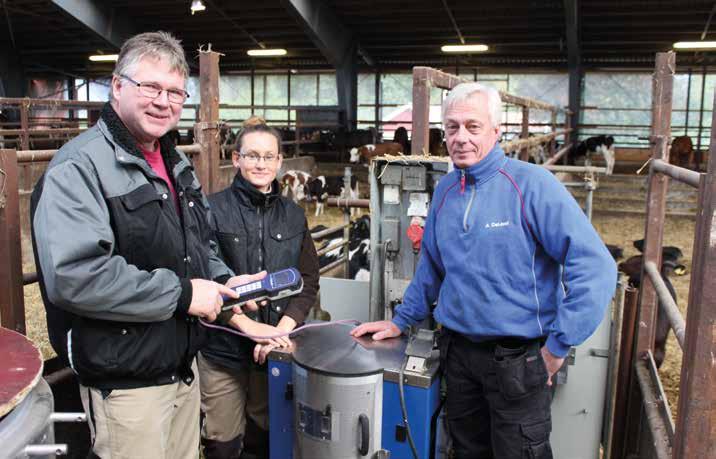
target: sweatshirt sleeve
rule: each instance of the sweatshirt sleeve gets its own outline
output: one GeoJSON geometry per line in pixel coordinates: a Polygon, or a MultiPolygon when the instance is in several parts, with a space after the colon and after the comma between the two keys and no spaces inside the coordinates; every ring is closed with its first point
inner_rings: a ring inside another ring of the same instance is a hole
{"type": "Polygon", "coordinates": [[[39,264],[49,300],[58,307],[81,316],[106,320],[136,322],[149,322],[166,320],[174,314],[179,302],[186,303],[191,294],[191,283],[181,281],[175,273],[167,269],[157,269],[150,272],[141,270],[130,264],[121,256],[113,255],[115,243],[108,210],[96,176],[90,166],[73,160],[68,160],[49,169],[45,175],[33,220],[39,264]]]}
{"type": "Polygon", "coordinates": [[[570,193],[550,172],[540,168],[536,171],[537,177],[532,189],[526,192],[525,207],[535,236],[548,256],[559,262],[563,267],[562,279],[566,295],[558,308],[556,318],[549,331],[546,345],[552,354],[559,357],[565,356],[571,346],[577,346],[586,340],[598,327],[615,292],[617,279],[616,264],[593,226],[570,193]]]}
{"type": "Polygon", "coordinates": [[[403,299],[403,303],[396,308],[392,322],[402,331],[426,318],[430,313],[430,308],[437,300],[445,273],[443,264],[437,247],[435,230],[436,220],[436,213],[435,202],[440,202],[436,197],[440,194],[436,192],[433,197],[424,232],[418,264],[413,278],[406,290],[403,299]]]}

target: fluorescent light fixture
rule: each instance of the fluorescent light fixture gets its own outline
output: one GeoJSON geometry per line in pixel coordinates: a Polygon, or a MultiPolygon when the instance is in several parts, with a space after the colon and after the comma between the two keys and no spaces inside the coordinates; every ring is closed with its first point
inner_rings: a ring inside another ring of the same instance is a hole
{"type": "Polygon", "coordinates": [[[475,44],[471,45],[445,45],[441,47],[441,51],[445,53],[463,53],[484,52],[488,50],[488,46],[483,44],[475,44]]]}
{"type": "Polygon", "coordinates": [[[116,62],[118,59],[118,54],[105,54],[101,55],[91,55],[89,58],[90,61],[95,62],[116,62]]]}
{"type": "Polygon", "coordinates": [[[246,51],[248,55],[254,57],[264,57],[279,56],[283,56],[287,54],[286,49],[254,49],[246,51]]]}
{"type": "Polygon", "coordinates": [[[192,0],[190,8],[192,16],[196,12],[201,12],[206,10],[206,6],[203,4],[202,0],[192,0]]]}
{"type": "Polygon", "coordinates": [[[712,49],[716,49],[716,41],[700,41],[696,42],[677,42],[673,44],[673,49],[693,50],[712,49]]]}

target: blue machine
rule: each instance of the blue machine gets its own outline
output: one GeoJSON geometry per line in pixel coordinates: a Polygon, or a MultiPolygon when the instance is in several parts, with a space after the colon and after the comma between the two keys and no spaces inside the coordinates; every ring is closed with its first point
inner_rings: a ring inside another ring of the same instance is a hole
{"type": "MultiPolygon", "coordinates": [[[[402,417],[398,382],[401,368],[406,362],[406,337],[377,342],[369,338],[352,338],[348,333],[351,327],[339,325],[307,330],[296,338],[292,351],[276,350],[268,356],[269,386],[269,430],[271,459],[329,459],[373,457],[413,459],[402,417]]],[[[404,375],[404,395],[412,437],[420,459],[440,458],[439,414],[440,388],[437,353],[429,347],[430,358],[410,357],[404,375]]]]}

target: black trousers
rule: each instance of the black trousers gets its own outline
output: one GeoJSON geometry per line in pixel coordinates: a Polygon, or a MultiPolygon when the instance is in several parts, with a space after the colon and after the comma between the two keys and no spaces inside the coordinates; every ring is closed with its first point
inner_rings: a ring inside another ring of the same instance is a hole
{"type": "Polygon", "coordinates": [[[440,344],[447,385],[446,415],[455,459],[552,459],[552,453],[549,438],[551,430],[551,409],[552,391],[547,385],[547,372],[540,350],[542,343],[540,339],[529,341],[511,339],[480,343],[476,343],[456,333],[447,332],[442,335],[440,344]]]}

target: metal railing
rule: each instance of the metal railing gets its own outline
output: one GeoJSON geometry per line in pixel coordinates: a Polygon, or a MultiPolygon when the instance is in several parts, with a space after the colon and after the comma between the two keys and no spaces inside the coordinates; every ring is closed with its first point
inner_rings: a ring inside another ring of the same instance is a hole
{"type": "MultiPolygon", "coordinates": [[[[652,151],[647,199],[647,210],[638,315],[635,325],[635,346],[631,365],[634,375],[630,383],[630,398],[625,419],[611,429],[627,432],[622,440],[611,445],[608,457],[670,458],[681,459],[716,457],[716,361],[713,357],[716,353],[716,284],[713,277],[716,272],[716,165],[716,143],[712,137],[707,173],[700,173],[668,164],[675,55],[671,52],[657,54],[653,84],[651,145],[652,151]],[[658,268],[661,264],[667,190],[669,177],[699,189],[699,203],[694,241],[688,309],[688,321],[684,319],[668,290],[658,268]],[[652,354],[655,342],[657,314],[664,314],[683,352],[679,393],[678,416],[674,423],[652,354]]],[[[716,132],[716,117],[713,117],[711,133],[716,132]]]]}

